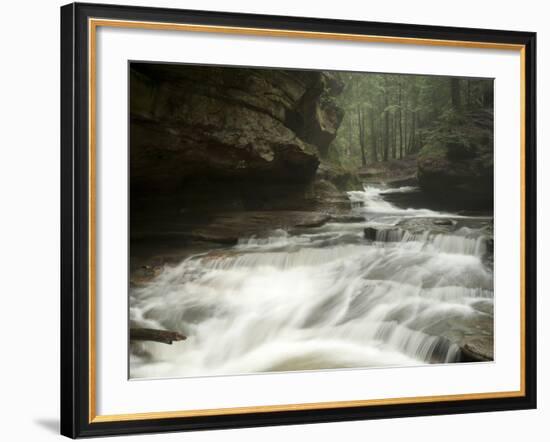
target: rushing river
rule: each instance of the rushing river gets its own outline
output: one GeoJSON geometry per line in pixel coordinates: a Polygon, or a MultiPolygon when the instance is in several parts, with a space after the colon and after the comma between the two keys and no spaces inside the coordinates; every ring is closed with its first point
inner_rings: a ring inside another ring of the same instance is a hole
{"type": "Polygon", "coordinates": [[[141,326],[178,331],[187,336],[188,340],[168,345],[146,342],[131,345],[130,377],[170,377],[358,367],[395,366],[456,362],[460,359],[460,341],[484,324],[484,333],[492,338],[493,282],[492,268],[486,259],[486,219],[465,217],[424,209],[402,209],[384,199],[388,192],[412,192],[413,188],[387,189],[367,186],[364,191],[350,192],[352,222],[333,222],[320,227],[289,232],[278,230],[263,238],[242,238],[237,245],[191,257],[176,266],[166,268],[153,281],[130,292],[130,319],[141,326]],[[446,229],[422,228],[425,219],[438,226],[453,225],[446,229]],[[374,240],[366,239],[364,231],[368,226],[377,230],[374,240]],[[403,222],[412,222],[415,229],[402,229],[403,222]]]}

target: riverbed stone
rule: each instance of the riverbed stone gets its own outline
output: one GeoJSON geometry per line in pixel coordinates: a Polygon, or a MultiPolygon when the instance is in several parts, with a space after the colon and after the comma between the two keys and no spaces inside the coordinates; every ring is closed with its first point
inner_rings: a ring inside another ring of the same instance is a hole
{"type": "Polygon", "coordinates": [[[433,223],[436,225],[446,225],[451,226],[456,224],[456,221],[454,221],[450,219],[446,218],[448,219],[443,218],[445,219],[437,219],[433,220],[433,223]]]}
{"type": "Polygon", "coordinates": [[[192,239],[223,244],[236,244],[239,238],[244,238],[252,236],[266,234],[273,230],[280,229],[289,230],[299,228],[313,228],[322,226],[331,219],[330,215],[326,213],[303,211],[284,211],[258,211],[228,212],[216,215],[207,223],[191,231],[190,235],[192,239]]]}
{"type": "Polygon", "coordinates": [[[376,240],[377,230],[376,228],[371,227],[368,227],[364,228],[364,238],[372,241],[376,240]]]}
{"type": "Polygon", "coordinates": [[[493,337],[477,337],[475,338],[467,339],[465,343],[461,346],[462,360],[466,362],[475,362],[492,361],[494,360],[493,343],[493,337]]]}

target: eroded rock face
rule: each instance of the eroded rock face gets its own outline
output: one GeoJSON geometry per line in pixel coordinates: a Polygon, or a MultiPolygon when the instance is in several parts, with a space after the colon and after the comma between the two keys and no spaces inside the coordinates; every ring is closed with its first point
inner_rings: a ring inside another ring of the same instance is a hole
{"type": "Polygon", "coordinates": [[[263,69],[229,68],[133,63],[130,70],[131,99],[130,104],[130,129],[131,145],[130,160],[132,188],[151,191],[185,189],[189,183],[204,182],[205,186],[222,183],[248,186],[299,183],[309,183],[315,174],[322,156],[328,149],[343,116],[343,111],[334,104],[331,97],[341,92],[343,85],[329,74],[317,72],[263,69]]]}

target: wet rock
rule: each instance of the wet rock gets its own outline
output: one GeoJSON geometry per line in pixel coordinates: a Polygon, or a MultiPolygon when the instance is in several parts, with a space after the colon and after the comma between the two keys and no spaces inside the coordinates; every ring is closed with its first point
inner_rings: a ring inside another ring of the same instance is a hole
{"type": "Polygon", "coordinates": [[[378,230],[372,227],[367,227],[365,228],[364,229],[364,235],[365,239],[372,240],[370,241],[375,241],[376,239],[377,234],[378,230]]]}
{"type": "Polygon", "coordinates": [[[162,271],[162,267],[160,266],[144,265],[132,272],[130,283],[136,286],[141,285],[150,281],[160,274],[162,271]]]}
{"type": "MultiPolygon", "coordinates": [[[[494,315],[494,305],[492,299],[486,299],[480,298],[479,300],[472,303],[471,306],[477,312],[485,313],[488,317],[492,318],[494,315]]],[[[488,329],[487,333],[484,333],[485,336],[489,336],[493,333],[488,329]]]]}
{"type": "Polygon", "coordinates": [[[451,226],[456,224],[456,222],[450,219],[436,219],[432,222],[436,225],[447,225],[451,226]]]}
{"type": "Polygon", "coordinates": [[[448,360],[449,352],[452,349],[457,349],[456,344],[450,340],[446,338],[438,338],[436,343],[430,356],[430,363],[436,364],[439,363],[451,362],[455,362],[461,356],[457,356],[455,360],[448,360]]]}
{"type": "Polygon", "coordinates": [[[312,212],[302,218],[304,220],[299,220],[295,223],[293,227],[297,227],[310,228],[319,227],[323,225],[331,219],[331,216],[327,214],[324,214],[312,212]]]}
{"type": "Polygon", "coordinates": [[[204,231],[199,231],[193,232],[190,236],[194,241],[209,242],[225,245],[235,245],[238,243],[239,237],[232,232],[214,231],[202,230],[204,231]]]}
{"type": "Polygon", "coordinates": [[[482,258],[483,262],[490,268],[493,268],[494,262],[494,239],[492,238],[487,238],[485,244],[486,248],[484,254],[482,258]]]}
{"type": "Polygon", "coordinates": [[[403,230],[396,228],[387,228],[379,229],[371,227],[364,228],[364,238],[372,241],[389,242],[396,242],[401,240],[403,235],[403,230]]]}
{"type": "Polygon", "coordinates": [[[492,337],[483,337],[479,338],[468,339],[461,347],[461,360],[465,362],[481,362],[492,361],[494,360],[493,345],[493,341],[492,337]]]}
{"type": "Polygon", "coordinates": [[[282,210],[278,211],[256,211],[228,212],[214,215],[210,220],[199,227],[192,230],[190,234],[193,240],[203,241],[229,245],[233,245],[237,243],[240,238],[266,234],[277,229],[291,230],[292,229],[320,227],[332,218],[329,214],[317,212],[299,211],[289,211],[282,210]]]}
{"type": "Polygon", "coordinates": [[[332,222],[341,223],[358,223],[365,222],[365,217],[363,216],[351,215],[347,215],[343,214],[345,215],[333,215],[331,216],[331,220],[332,222]]]}
{"type": "MultiPolygon", "coordinates": [[[[423,327],[419,329],[425,333],[447,339],[451,342],[457,345],[460,349],[459,359],[463,362],[470,362],[489,361],[493,360],[493,329],[494,325],[493,321],[492,304],[485,303],[485,305],[476,307],[477,312],[467,316],[459,316],[442,319],[426,328],[423,327]]],[[[408,325],[415,330],[422,323],[413,321],[408,325]]]]}
{"type": "Polygon", "coordinates": [[[456,221],[448,219],[434,218],[424,217],[426,218],[411,218],[402,220],[398,223],[398,227],[413,234],[420,234],[427,231],[434,234],[441,233],[451,233],[456,230],[458,224],[456,221]]]}
{"type": "Polygon", "coordinates": [[[316,176],[317,180],[323,180],[332,183],[338,190],[342,191],[357,190],[362,189],[362,183],[356,171],[354,171],[322,161],[318,168],[316,176]]]}

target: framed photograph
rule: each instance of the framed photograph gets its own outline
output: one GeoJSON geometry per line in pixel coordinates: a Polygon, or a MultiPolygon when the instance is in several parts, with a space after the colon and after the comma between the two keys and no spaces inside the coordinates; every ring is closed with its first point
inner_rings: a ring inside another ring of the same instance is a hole
{"type": "Polygon", "coordinates": [[[72,3],[61,8],[61,433],[70,437],[259,426],[536,408],[536,271],[535,80],[535,33],[72,3]]]}

